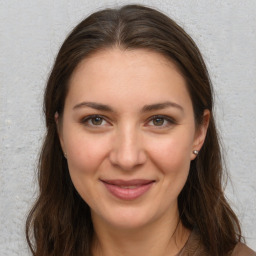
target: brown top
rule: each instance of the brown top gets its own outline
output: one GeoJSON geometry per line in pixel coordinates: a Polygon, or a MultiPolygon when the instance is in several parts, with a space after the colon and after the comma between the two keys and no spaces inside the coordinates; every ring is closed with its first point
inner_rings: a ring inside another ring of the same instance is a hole
{"type": "MultiPolygon", "coordinates": [[[[189,238],[184,247],[177,256],[210,256],[205,249],[200,240],[200,236],[198,234],[194,229],[189,237],[189,238]]],[[[256,256],[256,252],[255,252],[242,243],[238,243],[231,254],[231,256],[256,256]]]]}

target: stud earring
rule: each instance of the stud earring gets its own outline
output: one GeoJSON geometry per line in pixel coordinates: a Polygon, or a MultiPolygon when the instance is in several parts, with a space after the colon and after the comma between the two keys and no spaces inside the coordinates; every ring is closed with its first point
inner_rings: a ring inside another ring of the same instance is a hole
{"type": "Polygon", "coordinates": [[[67,158],[67,155],[65,151],[64,153],[64,157],[67,158]]]}
{"type": "Polygon", "coordinates": [[[193,150],[193,154],[198,155],[199,153],[199,151],[197,150],[193,150]]]}

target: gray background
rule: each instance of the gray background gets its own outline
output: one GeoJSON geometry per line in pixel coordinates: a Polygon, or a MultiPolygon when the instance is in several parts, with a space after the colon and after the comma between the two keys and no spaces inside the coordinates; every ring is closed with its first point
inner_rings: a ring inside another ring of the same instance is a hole
{"type": "MultiPolygon", "coordinates": [[[[102,7],[111,7],[126,3],[135,3],[131,1],[119,1],[45,0],[0,0],[0,252],[0,256],[30,255],[25,242],[24,229],[25,216],[36,194],[37,189],[35,172],[38,155],[44,132],[44,127],[42,111],[42,96],[46,80],[58,48],[68,32],[83,18],[92,12],[98,10],[102,7]]],[[[211,75],[216,92],[216,111],[219,128],[223,142],[227,165],[232,181],[228,183],[226,193],[241,221],[244,234],[249,245],[256,251],[256,113],[256,1],[229,0],[225,1],[195,0],[188,1],[182,0],[171,0],[152,1],[148,0],[136,2],[156,7],[169,15],[188,31],[197,43],[203,54],[211,75]]]]}

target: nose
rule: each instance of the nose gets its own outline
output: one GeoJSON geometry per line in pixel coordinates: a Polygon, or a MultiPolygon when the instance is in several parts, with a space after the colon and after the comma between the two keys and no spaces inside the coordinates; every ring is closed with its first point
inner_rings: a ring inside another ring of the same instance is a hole
{"type": "Polygon", "coordinates": [[[135,127],[134,129],[130,127],[126,127],[123,129],[119,129],[121,130],[117,131],[113,142],[112,147],[109,158],[110,158],[110,162],[115,166],[119,167],[120,169],[128,171],[133,170],[137,167],[143,165],[146,161],[147,157],[145,149],[143,147],[142,140],[140,135],[138,131],[136,131],[135,127]]]}

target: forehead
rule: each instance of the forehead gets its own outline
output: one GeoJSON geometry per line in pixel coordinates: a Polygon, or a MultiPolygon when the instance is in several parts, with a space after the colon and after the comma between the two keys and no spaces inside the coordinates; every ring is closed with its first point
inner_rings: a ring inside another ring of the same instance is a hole
{"type": "Polygon", "coordinates": [[[78,66],[73,73],[70,82],[70,86],[68,96],[69,100],[74,101],[80,101],[87,100],[100,101],[108,104],[121,103],[133,104],[133,102],[144,104],[155,102],[166,101],[170,100],[175,101],[179,104],[183,103],[190,102],[190,98],[186,86],[186,82],[175,64],[159,53],[142,49],[130,50],[121,50],[117,48],[110,48],[98,52],[83,60],[78,66]]]}
{"type": "Polygon", "coordinates": [[[76,68],[73,73],[71,77],[71,83],[78,77],[77,73],[85,72],[85,69],[93,75],[95,71],[99,76],[99,71],[104,71],[100,68],[103,68],[105,72],[109,71],[110,73],[112,71],[120,73],[124,70],[127,75],[131,71],[134,75],[137,73],[141,73],[141,76],[143,71],[147,72],[150,68],[152,73],[152,68],[165,69],[165,70],[170,69],[174,70],[179,73],[181,77],[183,76],[179,70],[176,64],[168,58],[161,54],[151,50],[145,49],[137,49],[125,50],[115,47],[100,50],[81,61],[76,68]],[[136,70],[133,68],[136,67],[136,70]]]}

